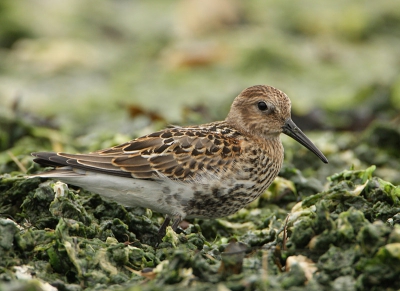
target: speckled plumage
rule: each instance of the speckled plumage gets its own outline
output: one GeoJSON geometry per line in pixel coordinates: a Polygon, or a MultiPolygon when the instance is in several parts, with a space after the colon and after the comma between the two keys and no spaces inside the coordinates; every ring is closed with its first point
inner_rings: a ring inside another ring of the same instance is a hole
{"type": "Polygon", "coordinates": [[[174,218],[174,230],[183,218],[197,217],[212,218],[230,215],[242,208],[262,194],[277,176],[283,161],[283,148],[279,135],[283,132],[291,136],[307,147],[325,162],[327,161],[320,151],[312,144],[290,119],[290,100],[284,93],[270,86],[254,86],[244,90],[234,101],[227,117],[224,121],[195,126],[169,128],[144,136],[114,147],[87,154],[74,154],[41,152],[32,154],[35,162],[43,165],[58,167],[54,170],[37,175],[43,177],[48,177],[85,188],[127,206],[143,206],[168,215],[167,224],[170,217],[174,218]]]}

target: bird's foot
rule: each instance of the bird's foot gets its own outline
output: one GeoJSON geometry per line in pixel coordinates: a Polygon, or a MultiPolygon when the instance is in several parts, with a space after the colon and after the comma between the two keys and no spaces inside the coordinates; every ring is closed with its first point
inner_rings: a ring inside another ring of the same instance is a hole
{"type": "MultiPolygon", "coordinates": [[[[168,226],[171,220],[170,216],[167,215],[165,219],[158,232],[158,242],[156,245],[157,248],[161,242],[163,238],[166,234],[166,229],[168,226]]],[[[176,215],[173,217],[173,221],[172,228],[176,233],[180,233],[184,231],[180,229],[178,229],[179,225],[182,220],[182,218],[180,215],[176,215]]]]}
{"type": "Polygon", "coordinates": [[[160,243],[161,243],[163,238],[166,234],[166,229],[170,222],[171,218],[167,215],[165,219],[158,232],[158,243],[156,245],[157,248],[160,243]]]}

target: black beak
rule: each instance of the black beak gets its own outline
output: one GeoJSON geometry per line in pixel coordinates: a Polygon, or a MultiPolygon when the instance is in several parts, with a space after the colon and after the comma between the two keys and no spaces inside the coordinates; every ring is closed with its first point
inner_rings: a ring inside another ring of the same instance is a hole
{"type": "Polygon", "coordinates": [[[328,163],[327,159],[322,153],[307,137],[296,125],[289,117],[285,123],[283,127],[283,133],[291,137],[298,142],[304,146],[312,152],[321,159],[324,163],[328,163]]]}

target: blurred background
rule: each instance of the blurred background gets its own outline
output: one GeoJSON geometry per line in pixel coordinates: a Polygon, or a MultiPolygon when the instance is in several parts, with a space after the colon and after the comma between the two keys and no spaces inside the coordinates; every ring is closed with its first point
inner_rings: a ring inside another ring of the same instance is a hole
{"type": "Polygon", "coordinates": [[[400,181],[398,175],[400,138],[399,127],[400,91],[400,2],[391,0],[374,1],[344,0],[329,2],[313,0],[299,1],[184,0],[118,1],[73,0],[67,1],[43,0],[22,1],[2,0],[0,4],[0,96],[1,150],[6,151],[21,143],[25,148],[21,151],[16,150],[15,155],[29,150],[28,142],[19,141],[26,133],[37,136],[51,136],[51,149],[96,149],[114,144],[171,124],[196,124],[225,118],[233,99],[246,87],[259,84],[271,85],[287,93],[292,101],[294,120],[301,128],[320,132],[311,136],[327,155],[339,152],[344,156],[338,159],[337,167],[375,163],[390,168],[383,175],[392,181],[400,181]],[[390,146],[385,159],[375,161],[376,153],[358,144],[362,142],[375,148],[390,146]],[[352,136],[337,133],[360,132],[356,141],[350,141],[352,136]],[[55,129],[49,133],[36,130],[41,127],[55,129]],[[15,119],[23,122],[23,129],[15,127],[15,119]],[[371,128],[371,123],[379,119],[380,125],[371,128]],[[379,138],[383,128],[389,131],[379,138]],[[381,124],[390,124],[389,130],[381,124]],[[68,138],[57,136],[65,134],[68,138]]]}

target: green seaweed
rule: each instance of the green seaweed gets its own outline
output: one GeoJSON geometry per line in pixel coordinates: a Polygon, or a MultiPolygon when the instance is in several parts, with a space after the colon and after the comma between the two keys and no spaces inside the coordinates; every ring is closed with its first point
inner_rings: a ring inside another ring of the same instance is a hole
{"type": "Polygon", "coordinates": [[[391,0],[376,2],[345,1],[332,3],[280,1],[231,3],[237,18],[210,29],[208,19],[196,29],[185,20],[193,8],[180,9],[185,2],[151,1],[140,3],[125,1],[103,2],[90,1],[68,6],[54,2],[41,5],[8,0],[0,4],[0,69],[2,85],[0,106],[0,290],[47,290],[51,287],[66,291],[95,290],[350,290],[399,290],[400,242],[400,137],[398,111],[400,107],[400,77],[395,65],[398,55],[400,23],[399,4],[391,0]],[[292,99],[293,119],[303,130],[319,130],[306,133],[328,157],[329,165],[323,164],[299,144],[283,137],[285,161],[278,177],[261,197],[234,215],[217,219],[193,219],[185,221],[177,234],[168,227],[166,236],[161,243],[157,235],[163,216],[148,209],[124,207],[83,189],[25,176],[45,170],[32,162],[31,151],[89,152],[115,145],[165,126],[166,121],[176,124],[197,124],[225,118],[233,97],[247,86],[264,83],[283,89],[292,99]],[[170,30],[171,18],[188,31],[170,30]]]}
{"type": "MultiPolygon", "coordinates": [[[[293,207],[288,219],[284,213],[277,212],[266,203],[288,186],[286,179],[278,179],[267,195],[250,208],[242,210],[228,219],[194,221],[185,231],[177,234],[169,226],[162,243],[155,247],[158,218],[141,209],[127,209],[114,203],[103,201],[91,193],[69,189],[65,184],[43,183],[38,179],[6,176],[2,177],[2,188],[7,189],[1,197],[1,205],[20,220],[0,219],[1,232],[0,249],[2,253],[2,278],[14,281],[16,277],[12,267],[27,265],[34,269],[36,278],[65,290],[89,290],[115,288],[122,290],[155,290],[168,288],[201,290],[216,283],[223,284],[231,290],[243,290],[247,288],[268,288],[275,290],[298,288],[310,288],[307,290],[332,289],[346,286],[352,290],[367,289],[377,285],[398,288],[395,278],[400,274],[399,264],[400,256],[400,229],[396,217],[399,200],[399,188],[373,175],[375,166],[362,170],[346,170],[329,177],[329,185],[324,191],[309,196],[293,207]],[[294,264],[288,272],[284,272],[285,261],[291,256],[300,254],[314,261],[318,270],[310,279],[305,275],[307,270],[299,264],[294,264]],[[9,205],[17,201],[21,208],[17,211],[9,205]],[[13,191],[19,193],[18,199],[11,195],[13,191]],[[153,234],[149,233],[149,225],[155,228],[153,234]],[[27,226],[26,219],[33,217],[27,226]],[[228,242],[230,235],[236,238],[228,242]]],[[[294,182],[289,188],[293,192],[297,190],[294,182]]],[[[15,283],[2,283],[6,287],[15,283]]],[[[294,168],[290,172],[300,174],[294,168]]]]}

